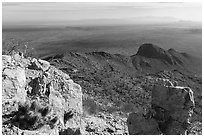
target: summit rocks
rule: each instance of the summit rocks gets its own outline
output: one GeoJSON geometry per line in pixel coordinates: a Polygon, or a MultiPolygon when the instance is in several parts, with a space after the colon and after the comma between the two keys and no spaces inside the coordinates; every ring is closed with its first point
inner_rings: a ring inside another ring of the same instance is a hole
{"type": "Polygon", "coordinates": [[[28,58],[28,59],[19,56],[16,60],[16,56],[11,56],[3,55],[2,58],[3,67],[2,72],[3,79],[2,96],[2,114],[3,119],[2,130],[3,134],[33,134],[63,134],[61,133],[70,134],[82,134],[83,130],[81,123],[82,107],[82,92],[81,87],[77,84],[73,82],[68,75],[64,73],[52,66],[47,61],[28,58]]]}

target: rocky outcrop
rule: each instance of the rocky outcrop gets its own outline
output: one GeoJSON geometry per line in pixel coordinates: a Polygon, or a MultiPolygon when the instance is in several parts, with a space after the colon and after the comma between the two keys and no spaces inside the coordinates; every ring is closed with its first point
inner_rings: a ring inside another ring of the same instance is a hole
{"type": "Polygon", "coordinates": [[[16,111],[18,107],[17,104],[17,102],[25,102],[27,94],[25,90],[26,80],[25,72],[25,68],[20,67],[18,66],[12,65],[13,63],[11,56],[7,56],[3,55],[2,58],[2,80],[2,103],[4,106],[2,109],[2,113],[5,114],[9,114],[13,111],[16,111]]]}
{"type": "Polygon", "coordinates": [[[186,87],[177,86],[173,86],[173,84],[169,86],[159,84],[160,82],[156,84],[155,85],[152,91],[152,109],[154,109],[156,113],[154,117],[157,120],[161,130],[164,134],[174,134],[172,135],[179,134],[185,134],[185,132],[190,124],[190,120],[193,113],[193,110],[195,107],[194,99],[192,90],[190,88],[186,87]]]}
{"type": "Polygon", "coordinates": [[[52,66],[47,61],[28,58],[26,59],[16,54],[12,56],[2,55],[2,111],[2,115],[3,119],[2,130],[3,134],[83,134],[83,127],[81,121],[81,117],[83,112],[82,107],[82,92],[81,88],[78,84],[74,83],[72,79],[66,74],[52,66]]]}
{"type": "Polygon", "coordinates": [[[156,135],[160,134],[159,128],[158,124],[155,119],[150,118],[146,118],[142,113],[131,113],[128,118],[127,120],[128,130],[129,134],[132,135],[156,135]]]}
{"type": "Polygon", "coordinates": [[[172,135],[186,134],[189,128],[191,123],[191,119],[195,105],[194,100],[193,93],[191,89],[187,87],[184,87],[178,86],[176,82],[172,83],[168,80],[164,79],[156,79],[152,89],[152,93],[151,97],[152,99],[151,104],[151,108],[147,113],[142,115],[136,114],[130,114],[127,122],[128,126],[129,134],[158,134],[157,129],[163,134],[172,135]]]}

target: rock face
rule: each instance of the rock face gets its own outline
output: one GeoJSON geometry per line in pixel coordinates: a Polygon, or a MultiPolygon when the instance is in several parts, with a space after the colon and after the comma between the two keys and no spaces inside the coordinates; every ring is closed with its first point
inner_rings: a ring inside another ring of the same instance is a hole
{"type": "Polygon", "coordinates": [[[140,113],[131,113],[128,118],[127,120],[128,130],[130,135],[156,135],[160,134],[160,133],[159,129],[158,124],[155,119],[147,118],[140,113]]]}
{"type": "Polygon", "coordinates": [[[188,127],[190,123],[190,119],[193,113],[193,110],[195,106],[194,100],[193,93],[191,89],[187,87],[173,86],[169,86],[161,85],[157,83],[154,87],[152,91],[152,109],[156,110],[156,115],[153,117],[157,120],[161,130],[164,134],[173,134],[171,135],[180,134],[184,134],[188,127]]]}
{"type": "Polygon", "coordinates": [[[157,129],[159,129],[160,130],[162,134],[172,135],[176,135],[185,134],[189,127],[191,122],[190,120],[192,116],[195,105],[194,100],[193,93],[191,89],[187,87],[181,87],[174,83],[174,84],[169,81],[170,80],[161,79],[157,79],[154,85],[152,90],[152,94],[151,109],[146,114],[142,115],[134,114],[130,114],[127,122],[128,124],[128,129],[130,134],[158,134],[157,129]]]}
{"type": "Polygon", "coordinates": [[[25,90],[26,81],[25,70],[25,69],[18,66],[16,66],[12,65],[12,60],[10,56],[7,56],[3,55],[2,58],[3,59],[2,64],[3,62],[2,68],[3,72],[2,73],[2,80],[3,78],[2,85],[2,101],[3,105],[6,105],[1,109],[3,109],[3,113],[8,114],[12,112],[13,111],[17,110],[17,106],[18,107],[16,103],[19,102],[25,102],[27,94],[25,90]]]}
{"type": "Polygon", "coordinates": [[[81,124],[82,108],[82,92],[81,87],[77,84],[73,82],[68,75],[59,70],[52,66],[47,61],[34,59],[26,59],[20,56],[12,56],[2,55],[2,98],[2,115],[3,119],[2,130],[3,134],[83,134],[83,129],[81,124]]]}

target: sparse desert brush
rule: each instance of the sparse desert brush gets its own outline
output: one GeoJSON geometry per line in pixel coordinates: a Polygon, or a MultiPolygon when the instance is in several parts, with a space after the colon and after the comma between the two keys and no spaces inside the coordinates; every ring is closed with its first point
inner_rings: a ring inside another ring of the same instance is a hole
{"type": "Polygon", "coordinates": [[[109,113],[113,113],[119,110],[118,109],[115,105],[113,106],[112,104],[111,106],[109,105],[107,106],[106,107],[106,111],[109,113]]]}
{"type": "Polygon", "coordinates": [[[121,106],[121,111],[126,112],[124,113],[134,112],[135,110],[135,105],[132,103],[126,103],[121,106]]]}
{"type": "Polygon", "coordinates": [[[31,101],[26,101],[24,104],[20,103],[19,104],[18,112],[17,113],[13,119],[12,121],[14,124],[15,125],[22,129],[32,130],[36,129],[45,124],[43,118],[48,115],[50,111],[50,109],[47,105],[47,107],[42,107],[37,101],[29,102],[31,101]]]}
{"type": "Polygon", "coordinates": [[[96,114],[98,111],[98,107],[95,101],[93,101],[95,100],[89,97],[85,97],[87,98],[83,98],[83,107],[84,113],[86,113],[91,114],[89,115],[96,114]]]}
{"type": "Polygon", "coordinates": [[[32,46],[30,42],[25,40],[17,40],[12,38],[4,41],[3,40],[2,47],[2,54],[7,55],[12,55],[14,53],[20,53],[24,55],[26,57],[33,57],[37,58],[37,55],[35,50],[32,46]]]}

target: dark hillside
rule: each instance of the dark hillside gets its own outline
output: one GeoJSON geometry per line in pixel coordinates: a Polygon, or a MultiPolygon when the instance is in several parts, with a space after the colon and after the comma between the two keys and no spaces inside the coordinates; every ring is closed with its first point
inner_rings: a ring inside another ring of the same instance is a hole
{"type": "MultiPolygon", "coordinates": [[[[69,74],[71,78],[81,85],[84,93],[91,97],[93,97],[96,102],[100,102],[101,106],[97,109],[116,111],[122,110],[125,111],[131,111],[138,108],[134,106],[148,107],[149,98],[148,85],[145,81],[146,76],[151,76],[157,78],[166,78],[178,81],[178,83],[182,85],[191,87],[195,92],[196,102],[200,105],[201,91],[201,84],[202,84],[200,72],[201,70],[201,61],[197,60],[197,58],[193,57],[186,53],[179,53],[173,49],[165,50],[156,46],[152,44],[145,44],[141,46],[136,54],[132,56],[126,56],[118,54],[112,54],[104,52],[91,52],[87,53],[75,52],[68,52],[65,54],[61,54],[44,58],[59,69],[69,74]],[[112,107],[108,109],[105,104],[109,102],[113,103],[112,107]],[[124,110],[127,106],[130,109],[124,110]]],[[[197,115],[201,116],[201,106],[196,110],[198,111],[197,115]]]]}

